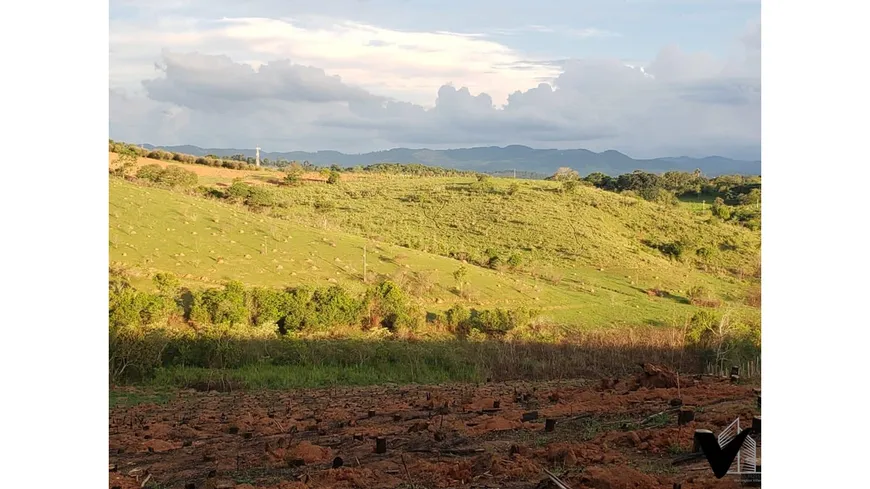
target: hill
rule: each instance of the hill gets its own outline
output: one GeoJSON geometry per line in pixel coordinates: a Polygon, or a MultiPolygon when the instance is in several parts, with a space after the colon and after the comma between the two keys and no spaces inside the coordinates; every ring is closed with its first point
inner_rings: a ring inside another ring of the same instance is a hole
{"type": "MultiPolygon", "coordinates": [[[[301,152],[266,152],[261,150],[261,159],[267,159],[273,162],[283,159],[289,161],[307,161],[316,166],[329,166],[334,164],[344,167],[365,166],[382,162],[416,163],[455,169],[483,172],[497,172],[514,171],[550,175],[561,167],[571,167],[583,175],[598,172],[614,176],[640,169],[648,172],[659,173],[672,170],[691,171],[698,169],[710,176],[729,174],[759,175],[761,165],[760,161],[744,161],[715,156],[702,158],[678,157],[667,157],[652,159],[635,159],[617,151],[611,150],[598,153],[583,149],[558,150],[554,149],[535,149],[519,145],[504,147],[480,147],[444,150],[398,148],[383,151],[361,154],[346,154],[335,151],[301,152]]],[[[255,149],[216,149],[185,145],[158,147],[168,151],[198,156],[213,155],[224,157],[239,155],[254,157],[255,149]]],[[[146,149],[159,148],[149,144],[143,144],[146,149]]]]}
{"type": "MultiPolygon", "coordinates": [[[[558,182],[499,179],[483,182],[471,177],[419,177],[379,174],[346,174],[336,186],[308,174],[297,186],[274,185],[276,171],[251,171],[180,164],[199,174],[200,191],[169,190],[115,178],[110,181],[110,259],[135,270],[142,276],[139,285],[147,288],[150,276],[159,271],[174,272],[192,287],[216,286],[232,278],[250,286],[340,285],[351,291],[362,291],[363,252],[371,275],[391,278],[413,290],[416,301],[429,312],[443,311],[453,304],[484,308],[526,306],[538,309],[546,322],[568,328],[673,323],[703,310],[689,301],[691,288],[707,288],[731,314],[757,320],[760,311],[744,303],[744,297],[757,282],[760,235],[743,227],[719,222],[683,206],[665,206],[585,186],[570,194],[562,193],[558,182]],[[223,195],[234,182],[255,184],[267,192],[269,205],[254,208],[207,196],[223,195]],[[661,251],[669,246],[686,248],[678,259],[661,251]],[[460,288],[454,274],[462,266],[468,271],[460,288]]],[[[140,158],[138,165],[171,163],[140,158]]]]}

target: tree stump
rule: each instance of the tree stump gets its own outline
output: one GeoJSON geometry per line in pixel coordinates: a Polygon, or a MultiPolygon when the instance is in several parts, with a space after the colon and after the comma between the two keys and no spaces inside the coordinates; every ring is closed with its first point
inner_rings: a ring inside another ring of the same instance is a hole
{"type": "Polygon", "coordinates": [[[384,437],[378,437],[377,436],[376,441],[375,453],[379,454],[383,454],[386,453],[387,448],[386,443],[386,438],[384,437]]]}
{"type": "Polygon", "coordinates": [[[545,424],[545,430],[546,432],[550,432],[554,431],[556,423],[556,419],[546,419],[545,424]]]}
{"type": "Polygon", "coordinates": [[[694,420],[694,410],[687,408],[681,408],[678,412],[678,425],[684,425],[694,420]]]}
{"type": "Polygon", "coordinates": [[[538,411],[532,411],[530,412],[524,413],[521,418],[522,422],[526,422],[531,421],[537,419],[538,415],[538,411]]]}

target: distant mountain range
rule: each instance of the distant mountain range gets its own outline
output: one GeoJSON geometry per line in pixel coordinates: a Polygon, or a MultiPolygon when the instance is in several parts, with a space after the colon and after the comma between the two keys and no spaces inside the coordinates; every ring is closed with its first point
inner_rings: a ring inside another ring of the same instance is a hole
{"type": "MultiPolygon", "coordinates": [[[[347,154],[335,151],[302,152],[260,152],[261,159],[296,161],[307,161],[318,166],[338,165],[343,167],[364,166],[377,163],[417,163],[433,166],[490,173],[507,174],[516,170],[517,174],[532,174],[551,175],[560,167],[570,167],[584,176],[594,172],[601,172],[613,176],[638,170],[659,173],[672,170],[689,171],[700,169],[705,175],[712,176],[731,174],[761,175],[761,162],[736,160],[718,156],[710,156],[702,158],[680,157],[666,157],[651,159],[635,159],[614,150],[597,153],[583,149],[560,150],[552,149],[536,149],[519,145],[504,147],[479,147],[443,150],[397,148],[383,151],[360,154],[347,154]]],[[[157,147],[149,144],[142,144],[147,149],[161,148],[167,151],[202,156],[209,154],[224,157],[241,154],[251,158],[255,155],[255,149],[223,149],[205,148],[189,145],[157,147]]]]}

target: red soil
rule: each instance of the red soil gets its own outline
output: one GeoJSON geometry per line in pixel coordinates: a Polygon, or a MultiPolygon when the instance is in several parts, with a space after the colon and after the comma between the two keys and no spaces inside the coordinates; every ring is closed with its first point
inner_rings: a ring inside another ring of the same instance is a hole
{"type": "Polygon", "coordinates": [[[757,412],[752,387],[733,385],[724,380],[680,378],[680,389],[640,387],[630,391],[633,379],[624,379],[604,391],[598,384],[581,382],[351,388],[274,392],[202,393],[184,390],[166,405],[149,404],[111,410],[109,424],[110,487],[137,489],[146,478],[160,487],[301,489],[306,488],[391,488],[412,482],[415,487],[472,487],[533,488],[545,480],[542,469],[554,470],[572,489],[672,488],[677,481],[686,489],[739,487],[733,476],[716,481],[703,459],[683,465],[671,465],[673,460],[692,449],[692,433],[697,427],[718,431],[739,416],[747,425],[757,412]],[[695,407],[695,421],[679,427],[671,400],[680,396],[683,405],[695,407]],[[386,437],[387,453],[374,454],[375,437],[386,437]],[[544,420],[550,417],[558,422],[553,432],[544,432],[544,420]],[[533,411],[539,413],[536,420],[522,422],[522,414],[533,411]]]}

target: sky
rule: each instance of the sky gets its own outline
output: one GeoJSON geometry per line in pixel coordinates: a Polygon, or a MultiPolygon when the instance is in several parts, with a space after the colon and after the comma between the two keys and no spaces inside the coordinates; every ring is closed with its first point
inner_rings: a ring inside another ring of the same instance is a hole
{"type": "Polygon", "coordinates": [[[109,47],[109,122],[111,139],[167,146],[189,144],[210,148],[263,148],[264,152],[335,150],[353,154],[402,147],[439,149],[520,144],[537,148],[617,150],[637,158],[716,155],[744,159],[761,159],[761,40],[760,3],[756,0],[480,0],[461,2],[454,0],[234,0],[110,0],[109,47]]]}

